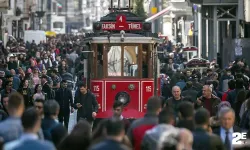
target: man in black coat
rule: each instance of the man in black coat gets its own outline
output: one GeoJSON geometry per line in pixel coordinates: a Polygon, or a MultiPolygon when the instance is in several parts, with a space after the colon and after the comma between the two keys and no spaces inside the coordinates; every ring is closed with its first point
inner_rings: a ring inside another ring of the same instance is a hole
{"type": "Polygon", "coordinates": [[[87,120],[93,127],[93,122],[97,114],[98,110],[98,104],[96,98],[93,93],[89,92],[85,83],[80,83],[78,87],[79,91],[76,91],[75,99],[74,104],[74,106],[77,110],[78,108],[77,115],[77,121],[81,120],[82,119],[87,120]]]}
{"type": "Polygon", "coordinates": [[[204,108],[199,108],[195,114],[195,120],[196,128],[193,132],[193,149],[196,150],[224,150],[224,148],[221,138],[216,135],[208,132],[211,130],[211,129],[209,125],[209,120],[210,116],[208,111],[204,108]]]}
{"type": "Polygon", "coordinates": [[[47,76],[43,75],[42,78],[41,83],[42,81],[42,90],[46,95],[45,99],[52,99],[53,97],[52,90],[50,86],[49,85],[47,76]]]}
{"type": "Polygon", "coordinates": [[[70,106],[71,108],[71,112],[75,111],[74,110],[73,105],[74,107],[73,101],[72,94],[70,90],[68,89],[67,88],[67,81],[65,80],[63,80],[61,86],[61,88],[57,90],[55,96],[55,100],[59,103],[60,107],[60,109],[58,117],[59,122],[62,123],[64,122],[64,124],[66,128],[67,130],[68,128],[69,119],[70,113],[70,106]]]}

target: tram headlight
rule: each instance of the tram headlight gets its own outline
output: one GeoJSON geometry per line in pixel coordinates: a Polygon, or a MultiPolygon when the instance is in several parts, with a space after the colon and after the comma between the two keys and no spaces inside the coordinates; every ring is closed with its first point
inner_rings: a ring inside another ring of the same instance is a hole
{"type": "Polygon", "coordinates": [[[123,29],[121,32],[120,30],[121,38],[121,42],[124,42],[124,38],[125,32],[123,29]]]}
{"type": "Polygon", "coordinates": [[[121,92],[117,93],[115,97],[115,101],[119,101],[119,102],[123,103],[124,106],[128,105],[130,101],[130,95],[126,92],[121,92]]]}

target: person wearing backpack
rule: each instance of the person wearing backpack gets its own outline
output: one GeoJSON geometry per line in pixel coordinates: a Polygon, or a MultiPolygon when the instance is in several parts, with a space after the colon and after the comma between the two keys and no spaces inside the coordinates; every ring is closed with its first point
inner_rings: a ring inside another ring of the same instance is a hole
{"type": "Polygon", "coordinates": [[[49,141],[53,142],[55,146],[59,146],[58,145],[62,140],[63,139],[67,136],[67,131],[63,126],[62,124],[56,121],[57,115],[58,117],[60,107],[57,101],[53,100],[46,100],[44,104],[44,119],[42,120],[42,124],[41,126],[43,131],[44,137],[44,139],[49,141]]]}

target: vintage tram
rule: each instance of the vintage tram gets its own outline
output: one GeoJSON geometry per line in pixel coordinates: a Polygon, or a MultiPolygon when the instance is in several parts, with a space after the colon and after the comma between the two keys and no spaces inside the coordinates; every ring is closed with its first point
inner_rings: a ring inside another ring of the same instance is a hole
{"type": "Polygon", "coordinates": [[[148,98],[152,96],[160,93],[160,86],[158,77],[159,71],[157,53],[157,47],[160,41],[157,34],[152,33],[151,28],[151,23],[147,22],[144,22],[144,18],[139,17],[132,13],[130,7],[126,8],[114,8],[111,6],[109,14],[101,18],[101,21],[93,23],[93,29],[94,33],[86,34],[86,45],[89,45],[89,49],[82,53],[88,53],[86,62],[88,63],[87,67],[89,86],[90,90],[96,95],[99,107],[97,118],[107,118],[112,116],[112,106],[115,101],[121,101],[126,107],[124,108],[123,117],[128,118],[140,118],[144,115],[148,98]]]}

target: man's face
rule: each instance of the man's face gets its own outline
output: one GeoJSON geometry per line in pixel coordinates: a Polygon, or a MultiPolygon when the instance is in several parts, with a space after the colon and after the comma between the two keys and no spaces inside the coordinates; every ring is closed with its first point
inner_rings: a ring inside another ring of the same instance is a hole
{"type": "Polygon", "coordinates": [[[87,92],[87,88],[85,87],[80,87],[80,92],[82,93],[86,93],[87,92]]]}
{"type": "Polygon", "coordinates": [[[42,70],[42,75],[46,75],[47,71],[46,73],[46,70],[42,70]]]}
{"type": "Polygon", "coordinates": [[[212,74],[212,71],[208,71],[207,74],[208,76],[212,74]]]}
{"type": "Polygon", "coordinates": [[[38,113],[41,115],[43,114],[43,103],[39,102],[35,102],[34,105],[38,113]]]}
{"type": "Polygon", "coordinates": [[[6,109],[8,107],[8,103],[9,99],[10,98],[7,97],[3,98],[3,105],[6,109]]]}
{"type": "Polygon", "coordinates": [[[66,66],[66,62],[64,61],[61,62],[62,66],[66,66]]]}
{"type": "Polygon", "coordinates": [[[11,77],[6,80],[10,81],[13,81],[13,77],[11,77]]]}
{"type": "Polygon", "coordinates": [[[228,112],[226,113],[222,116],[221,117],[220,119],[221,125],[223,128],[228,129],[232,128],[234,126],[235,118],[233,113],[232,112],[228,112]]]}
{"type": "Polygon", "coordinates": [[[12,62],[14,61],[14,58],[12,57],[10,57],[9,61],[12,62]]]}
{"type": "Polygon", "coordinates": [[[27,80],[25,80],[24,85],[24,86],[28,86],[29,85],[29,81],[27,80]]]}
{"type": "Polygon", "coordinates": [[[174,97],[175,98],[179,98],[181,94],[180,88],[175,87],[174,89],[173,87],[172,93],[174,97]]]}
{"type": "Polygon", "coordinates": [[[41,81],[43,83],[45,83],[46,79],[44,78],[42,78],[41,81]]]}
{"type": "Polygon", "coordinates": [[[113,109],[113,113],[115,117],[120,117],[122,113],[123,109],[122,107],[117,107],[113,109]]]}
{"type": "Polygon", "coordinates": [[[203,87],[202,93],[203,95],[203,97],[207,97],[211,95],[212,94],[208,87],[203,87]]]}
{"type": "Polygon", "coordinates": [[[67,82],[64,82],[62,85],[63,88],[67,88],[67,82]]]}
{"type": "Polygon", "coordinates": [[[8,89],[11,89],[13,85],[12,82],[9,82],[7,86],[6,84],[6,88],[8,89]]]}
{"type": "Polygon", "coordinates": [[[192,71],[187,71],[186,74],[189,78],[190,77],[192,73],[190,72],[192,71]]]}
{"type": "Polygon", "coordinates": [[[44,55],[44,59],[48,59],[48,55],[44,55]]]}
{"type": "Polygon", "coordinates": [[[42,90],[42,86],[40,85],[37,87],[37,91],[41,91],[42,90]]]}
{"type": "Polygon", "coordinates": [[[38,73],[39,72],[37,68],[35,68],[34,73],[38,73]]]}

